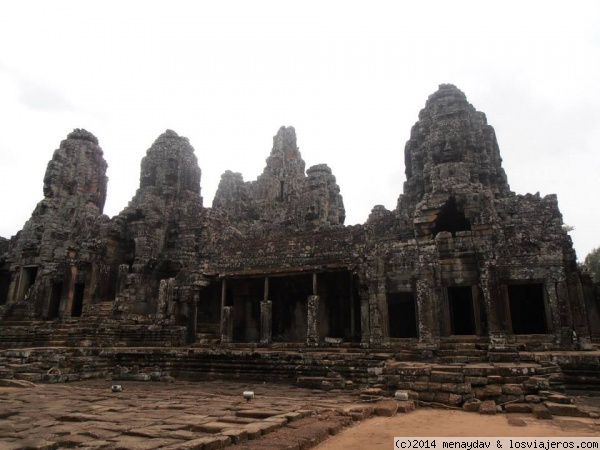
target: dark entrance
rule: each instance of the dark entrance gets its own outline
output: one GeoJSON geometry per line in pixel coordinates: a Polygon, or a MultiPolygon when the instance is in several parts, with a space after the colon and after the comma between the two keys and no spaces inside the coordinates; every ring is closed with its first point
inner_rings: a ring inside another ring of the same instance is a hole
{"type": "Polygon", "coordinates": [[[392,338],[411,338],[418,337],[416,309],[414,294],[411,292],[400,292],[387,294],[389,325],[389,336],[392,338]]]}
{"type": "Polygon", "coordinates": [[[81,317],[82,313],[83,306],[84,292],[85,284],[76,283],[75,285],[73,301],[71,315],[73,317],[81,317]]]}
{"type": "Polygon", "coordinates": [[[38,268],[37,266],[33,266],[29,267],[25,267],[22,269],[21,276],[22,277],[19,283],[19,287],[18,300],[20,301],[24,300],[27,293],[31,287],[35,282],[37,276],[38,268]]]}
{"type": "Polygon", "coordinates": [[[341,271],[337,272],[328,272],[317,274],[318,284],[317,292],[320,297],[318,320],[319,324],[319,336],[341,338],[348,343],[360,339],[360,333],[356,334],[360,326],[360,313],[357,317],[357,311],[360,312],[360,302],[357,303],[358,295],[355,289],[354,275],[348,271],[341,271]]]}
{"type": "Polygon", "coordinates": [[[475,321],[473,307],[473,303],[472,290],[471,286],[454,286],[447,288],[448,302],[451,332],[452,335],[472,335],[476,334],[475,321]]]}
{"type": "Polygon", "coordinates": [[[455,199],[452,196],[445,205],[441,209],[437,216],[433,233],[435,237],[438,232],[445,231],[451,232],[452,236],[455,237],[457,231],[468,231],[472,229],[469,221],[465,216],[463,211],[459,209],[455,199]]]}
{"type": "Polygon", "coordinates": [[[4,270],[0,270],[0,305],[4,305],[7,301],[8,297],[10,282],[10,273],[4,270]]]}
{"type": "Polygon", "coordinates": [[[51,294],[49,303],[47,319],[51,320],[55,319],[59,317],[61,300],[63,287],[63,282],[56,282],[52,284],[51,294]]]}
{"type": "Polygon", "coordinates": [[[263,297],[264,283],[262,279],[258,278],[230,280],[226,294],[226,306],[233,306],[233,338],[234,342],[243,342],[247,343],[260,341],[260,301],[263,297]]]}
{"type": "Polygon", "coordinates": [[[544,297],[544,286],[540,283],[535,284],[522,284],[508,285],[508,291],[512,328],[514,334],[546,334],[547,330],[546,315],[544,297]]]}
{"type": "Polygon", "coordinates": [[[299,275],[291,276],[273,277],[269,278],[269,298],[272,302],[272,338],[274,342],[305,342],[307,335],[307,300],[308,296],[312,295],[312,275],[299,275]]]}

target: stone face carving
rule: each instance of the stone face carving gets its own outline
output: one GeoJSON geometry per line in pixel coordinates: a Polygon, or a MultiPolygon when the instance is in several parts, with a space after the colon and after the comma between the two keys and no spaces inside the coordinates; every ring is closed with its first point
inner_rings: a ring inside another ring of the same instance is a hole
{"type": "Polygon", "coordinates": [[[263,172],[255,181],[244,183],[241,174],[228,171],[223,174],[213,202],[213,209],[225,213],[233,221],[240,230],[259,226],[271,232],[279,230],[299,230],[318,227],[343,225],[345,218],[345,211],[340,189],[330,168],[324,164],[314,166],[305,171],[305,163],[296,144],[296,135],[293,127],[281,127],[277,134],[273,139],[273,147],[263,172]]]}
{"type": "Polygon", "coordinates": [[[8,320],[72,318],[138,327],[127,342],[143,342],[143,333],[164,326],[165,346],[184,336],[190,344],[244,342],[266,345],[280,341],[312,346],[351,343],[368,347],[402,346],[406,338],[410,349],[428,359],[447,341],[460,340],[465,333],[480,340],[489,349],[506,351],[529,345],[526,334],[545,335],[546,348],[573,348],[574,329],[578,348],[589,346],[588,311],[597,311],[597,301],[589,279],[580,276],[569,236],[563,231],[556,196],[517,195],[510,191],[493,128],[454,85],[442,85],[427,101],[405,147],[406,183],[393,212],[376,205],[364,225],[344,226],[345,208],[336,179],[328,165],[318,164],[306,169],[292,127],[279,128],[263,172],[255,181],[245,181],[240,173],[224,172],[211,208],[204,208],[200,187],[201,170],[189,140],[169,130],[157,138],[141,162],[140,187],[126,208],[112,220],[102,214],[106,191],[106,166],[94,135],[76,129],[55,153],[44,179],[44,197],[21,232],[9,241],[0,239],[0,314],[8,320]]]}

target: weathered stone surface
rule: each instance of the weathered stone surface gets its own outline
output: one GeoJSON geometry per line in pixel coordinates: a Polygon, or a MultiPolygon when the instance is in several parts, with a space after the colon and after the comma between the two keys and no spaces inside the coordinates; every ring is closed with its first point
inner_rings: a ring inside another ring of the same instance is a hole
{"type": "Polygon", "coordinates": [[[464,402],[463,406],[462,407],[463,410],[469,412],[478,412],[480,408],[482,401],[476,398],[472,398],[464,402]]]}
{"type": "MultiPolygon", "coordinates": [[[[210,209],[203,206],[198,159],[189,141],[169,129],[155,140],[141,162],[139,190],[119,215],[111,219],[101,214],[107,190],[106,164],[96,138],[85,130],[74,130],[55,153],[44,178],[44,197],[21,232],[8,241],[0,238],[0,324],[0,347],[7,348],[38,347],[79,349],[79,357],[67,351],[54,358],[10,355],[12,365],[0,364],[0,378],[20,378],[56,382],[111,376],[116,380],[172,380],[172,370],[191,377],[251,377],[268,380],[291,377],[313,381],[322,389],[346,389],[359,385],[412,389],[422,401],[459,405],[473,397],[503,401],[560,387],[569,380],[587,381],[560,373],[568,358],[563,355],[556,359],[531,355],[540,365],[512,364],[523,350],[546,351],[589,347],[588,311],[595,311],[596,293],[590,280],[580,273],[569,236],[564,230],[556,196],[517,195],[510,190],[493,129],[456,86],[443,84],[428,99],[404,149],[406,181],[394,211],[378,205],[363,225],[344,226],[345,211],[339,185],[328,164],[316,164],[306,170],[293,127],[282,127],[275,136],[265,168],[255,181],[245,182],[241,174],[225,171],[210,209]],[[140,347],[142,353],[99,355],[97,349],[140,347]],[[152,352],[151,347],[177,347],[192,346],[185,354],[152,352]],[[322,357],[313,353],[314,348],[344,350],[322,357]],[[406,365],[402,362],[439,362],[443,365],[406,365]]],[[[594,358],[577,364],[598,365],[594,358]]]]}
{"type": "Polygon", "coordinates": [[[553,418],[552,414],[545,405],[541,404],[532,404],[531,407],[532,412],[533,416],[537,419],[544,419],[548,420],[553,418]]]}
{"type": "Polygon", "coordinates": [[[492,400],[484,400],[486,401],[482,401],[480,405],[478,410],[479,414],[491,415],[495,415],[497,411],[496,407],[496,403],[492,400]]]}
{"type": "Polygon", "coordinates": [[[391,417],[395,415],[399,408],[399,402],[395,400],[388,400],[382,401],[374,405],[376,416],[391,417]]]}
{"type": "Polygon", "coordinates": [[[580,410],[576,405],[561,403],[556,403],[548,401],[543,403],[552,415],[564,416],[579,417],[589,417],[589,413],[585,411],[580,410]]]}
{"type": "Polygon", "coordinates": [[[530,413],[532,409],[530,404],[524,403],[509,403],[504,406],[505,411],[508,413],[530,413]]]}

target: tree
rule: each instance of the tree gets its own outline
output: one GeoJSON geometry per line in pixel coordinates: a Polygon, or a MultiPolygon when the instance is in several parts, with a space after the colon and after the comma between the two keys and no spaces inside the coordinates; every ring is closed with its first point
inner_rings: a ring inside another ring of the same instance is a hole
{"type": "Polygon", "coordinates": [[[600,247],[597,247],[590,252],[586,257],[584,261],[584,265],[589,271],[591,275],[594,282],[600,282],[600,247]]]}

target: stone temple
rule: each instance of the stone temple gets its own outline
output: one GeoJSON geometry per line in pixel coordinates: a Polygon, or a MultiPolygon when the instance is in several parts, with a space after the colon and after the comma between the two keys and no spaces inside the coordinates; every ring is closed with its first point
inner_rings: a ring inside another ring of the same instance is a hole
{"type": "Polygon", "coordinates": [[[427,374],[400,371],[401,364],[451,364],[467,370],[470,364],[513,362],[556,368],[555,380],[563,384],[570,367],[582,371],[600,336],[600,315],[595,285],[577,266],[571,239],[565,230],[555,195],[518,195],[510,190],[493,127],[456,86],[445,84],[429,97],[405,145],[405,184],[394,211],[376,205],[365,224],[345,227],[345,210],[340,187],[331,168],[325,163],[306,168],[292,127],[279,128],[262,174],[254,181],[245,181],[240,173],[224,172],[211,207],[203,205],[200,166],[189,140],[168,129],[151,145],[141,163],[139,189],[122,212],[111,219],[102,213],[107,191],[106,163],[96,137],[84,129],[73,130],[55,151],[45,174],[43,197],[20,232],[10,239],[0,238],[0,344],[7,362],[15,362],[10,350],[36,347],[39,356],[19,356],[19,362],[36,364],[29,378],[44,377],[48,369],[61,364],[61,376],[101,376],[129,363],[143,372],[144,362],[172,374],[197,377],[233,373],[240,377],[341,380],[345,383],[378,383],[397,388],[427,374]],[[51,347],[63,355],[58,363],[42,350],[51,347]],[[559,364],[557,354],[576,350],[578,354],[559,364]],[[85,366],[78,367],[74,348],[87,357],[85,366]]]}

